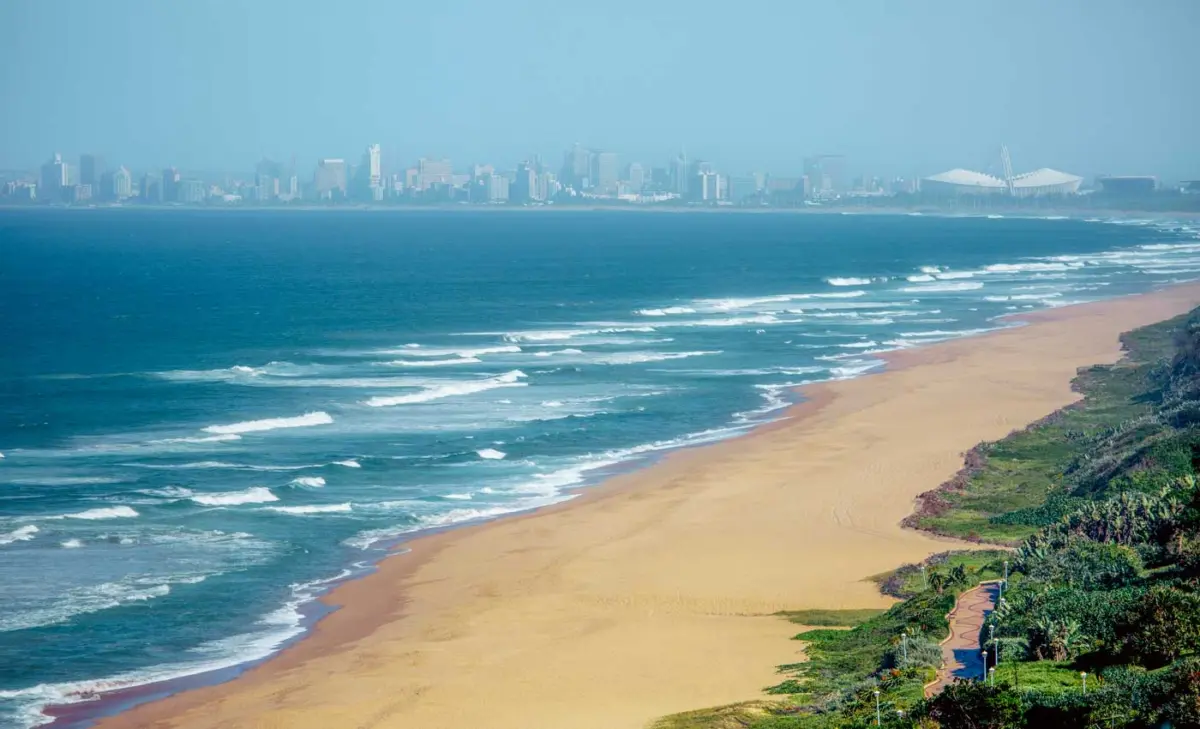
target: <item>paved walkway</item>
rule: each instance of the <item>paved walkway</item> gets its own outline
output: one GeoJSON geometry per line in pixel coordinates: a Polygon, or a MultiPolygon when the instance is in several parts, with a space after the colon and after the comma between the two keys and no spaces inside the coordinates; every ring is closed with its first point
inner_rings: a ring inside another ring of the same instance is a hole
{"type": "Polygon", "coordinates": [[[999,584],[990,581],[960,595],[954,609],[949,615],[950,635],[942,644],[944,666],[939,670],[937,680],[926,687],[925,695],[930,696],[939,693],[957,678],[976,680],[981,678],[983,671],[983,660],[981,655],[980,634],[986,615],[994,609],[999,593],[999,584]]]}

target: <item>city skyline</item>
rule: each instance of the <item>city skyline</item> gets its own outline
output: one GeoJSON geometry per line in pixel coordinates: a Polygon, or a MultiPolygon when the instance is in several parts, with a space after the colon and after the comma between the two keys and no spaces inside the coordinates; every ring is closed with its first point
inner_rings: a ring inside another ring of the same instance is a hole
{"type": "Polygon", "coordinates": [[[99,149],[133,169],[172,164],[191,170],[235,170],[254,158],[357,161],[364,139],[382,144],[384,165],[425,157],[515,165],[529,154],[549,159],[577,141],[656,164],[664,150],[697,149],[721,169],[801,174],[804,157],[834,150],[887,176],[924,174],[956,166],[979,168],[1001,141],[1019,158],[1084,174],[1149,174],[1172,180],[1200,176],[1200,142],[1192,131],[1200,103],[1187,89],[1191,30],[1200,22],[1200,7],[1184,0],[1165,0],[1147,10],[1119,2],[1013,2],[990,6],[929,1],[897,8],[878,1],[855,6],[750,2],[732,12],[707,4],[668,2],[638,9],[582,7],[533,2],[463,9],[370,3],[344,8],[255,3],[235,20],[215,5],[167,7],[131,0],[81,7],[53,0],[0,7],[0,42],[11,56],[39,61],[8,64],[0,76],[0,93],[12,103],[0,144],[0,168],[33,168],[55,149],[70,158],[99,149]],[[96,60],[80,66],[66,56],[96,60]]]}

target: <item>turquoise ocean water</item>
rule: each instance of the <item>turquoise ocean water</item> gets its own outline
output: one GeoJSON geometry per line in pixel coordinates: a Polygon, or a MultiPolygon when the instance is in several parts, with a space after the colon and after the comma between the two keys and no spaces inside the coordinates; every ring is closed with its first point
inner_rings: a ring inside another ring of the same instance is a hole
{"type": "Polygon", "coordinates": [[[43,706],[91,699],[92,692],[196,675],[264,658],[306,630],[305,607],[334,581],[367,570],[391,545],[419,531],[501,516],[569,499],[569,490],[676,448],[724,439],[781,415],[798,384],[860,376],[880,366],[879,353],[997,329],[1003,315],[1132,293],[1200,277],[1200,233],[1188,224],[1144,221],[781,214],[459,213],[8,211],[0,213],[0,714],[2,728],[44,724],[43,706]]]}

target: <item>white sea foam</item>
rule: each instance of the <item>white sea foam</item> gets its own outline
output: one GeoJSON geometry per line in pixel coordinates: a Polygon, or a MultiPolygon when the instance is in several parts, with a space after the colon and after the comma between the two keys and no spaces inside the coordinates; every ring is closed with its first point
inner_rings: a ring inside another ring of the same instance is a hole
{"type": "Polygon", "coordinates": [[[352,511],[352,505],[349,503],[341,503],[339,504],[315,505],[293,506],[270,506],[264,508],[275,512],[292,515],[306,515],[336,513],[347,513],[352,511]]]}
{"type": "Polygon", "coordinates": [[[481,363],[481,359],[473,357],[457,357],[449,359],[420,359],[396,360],[380,363],[387,366],[406,367],[430,367],[453,366],[457,365],[481,363]]]}
{"type": "Polygon", "coordinates": [[[834,286],[855,286],[868,285],[872,283],[872,278],[852,277],[833,277],[824,279],[828,284],[834,286]]]}
{"type": "Polygon", "coordinates": [[[343,467],[352,468],[361,468],[361,464],[357,460],[351,459],[336,461],[332,465],[338,465],[343,467]]]}
{"type": "Polygon", "coordinates": [[[859,376],[871,370],[882,366],[883,362],[876,360],[866,362],[857,362],[849,363],[843,366],[830,368],[830,372],[834,379],[840,380],[851,379],[859,376]]]}
{"type": "Polygon", "coordinates": [[[1062,292],[1049,292],[1041,294],[1016,294],[1004,296],[990,296],[984,297],[984,301],[996,302],[1039,300],[1061,297],[1062,292]]]}
{"type": "Polygon", "coordinates": [[[471,348],[428,347],[420,344],[408,344],[401,348],[395,349],[380,350],[372,353],[382,355],[401,355],[409,357],[449,357],[463,359],[473,359],[484,355],[497,354],[518,353],[522,351],[521,347],[513,345],[505,345],[471,348]]]}
{"type": "Polygon", "coordinates": [[[443,494],[442,498],[453,500],[471,500],[473,496],[469,493],[450,493],[448,494],[443,494]]]}
{"type": "Polygon", "coordinates": [[[86,520],[103,520],[123,518],[134,518],[139,516],[138,512],[132,508],[127,506],[97,508],[50,518],[64,518],[86,520]]]}
{"type": "Polygon", "coordinates": [[[695,351],[691,352],[676,352],[672,353],[660,352],[631,352],[614,354],[597,357],[592,361],[597,364],[612,365],[618,365],[635,364],[682,359],[701,356],[721,354],[721,351],[695,351]]]}
{"type": "Polygon", "coordinates": [[[0,534],[0,545],[6,545],[21,541],[33,540],[40,529],[34,525],[27,525],[18,528],[11,532],[4,534],[0,534]]]}
{"type": "Polygon", "coordinates": [[[299,477],[291,481],[292,485],[308,488],[317,488],[324,487],[326,484],[325,478],[318,476],[308,476],[304,477],[299,477]]]}
{"type": "Polygon", "coordinates": [[[294,417],[273,418],[242,422],[226,425],[215,425],[204,428],[204,432],[212,433],[220,435],[237,435],[255,432],[262,432],[279,429],[307,427],[330,424],[334,422],[332,417],[327,413],[322,411],[317,411],[294,417]]]}
{"type": "Polygon", "coordinates": [[[575,338],[601,334],[620,333],[646,333],[655,331],[654,327],[644,326],[620,326],[592,329],[537,330],[518,332],[510,332],[503,334],[504,340],[512,342],[549,342],[570,340],[575,338]]]}
{"type": "Polygon", "coordinates": [[[867,341],[863,342],[858,342],[838,344],[834,346],[842,348],[861,349],[867,349],[878,346],[878,342],[872,341],[867,341]]]}
{"type": "Polygon", "coordinates": [[[443,398],[473,394],[497,388],[518,387],[526,385],[520,381],[527,377],[523,371],[514,370],[504,374],[480,380],[466,381],[449,381],[445,384],[428,387],[417,393],[395,396],[379,396],[368,399],[364,404],[371,407],[386,407],[398,405],[422,403],[443,398]]]}
{"type": "Polygon", "coordinates": [[[74,476],[45,476],[26,478],[10,479],[6,482],[19,485],[56,487],[63,486],[96,485],[114,484],[121,483],[121,479],[106,477],[74,476]]]}
{"type": "Polygon", "coordinates": [[[917,293],[921,294],[930,293],[957,292],[975,290],[983,288],[984,284],[980,282],[964,281],[965,282],[947,283],[938,282],[929,284],[924,284],[898,289],[904,293],[917,293]]]}
{"type": "Polygon", "coordinates": [[[180,661],[92,680],[45,684],[14,690],[0,690],[0,702],[11,702],[20,705],[21,715],[27,726],[43,725],[52,719],[41,712],[47,705],[65,705],[95,700],[96,694],[133,688],[227,668],[266,657],[277,651],[287,642],[301,633],[303,616],[299,608],[319,595],[327,586],[352,574],[348,569],[331,578],[291,585],[292,597],[285,605],[260,619],[253,631],[206,643],[184,652],[180,661]]]}
{"type": "Polygon", "coordinates": [[[672,306],[661,308],[650,308],[637,310],[636,313],[645,316],[661,317],[665,316],[687,314],[693,314],[697,312],[694,308],[686,306],[672,306]]]}
{"type": "Polygon", "coordinates": [[[154,496],[177,499],[183,498],[187,498],[193,495],[192,490],[184,487],[174,486],[170,486],[160,489],[148,489],[140,490],[139,493],[154,496]]]}
{"type": "Polygon", "coordinates": [[[67,549],[81,548],[83,545],[81,540],[73,538],[62,542],[60,546],[67,549]]]}
{"type": "Polygon", "coordinates": [[[1065,271],[1082,266],[1082,264],[1073,265],[1068,263],[1056,262],[1027,262],[1023,263],[1011,263],[992,264],[984,267],[985,271],[991,273],[1016,273],[1058,271],[1065,271]]]}
{"type": "Polygon", "coordinates": [[[222,492],[206,494],[196,494],[189,497],[192,501],[199,504],[209,506],[229,506],[277,501],[278,499],[268,488],[260,486],[234,492],[222,492]]]}
{"type": "Polygon", "coordinates": [[[943,330],[917,331],[915,332],[902,332],[898,335],[905,338],[948,338],[961,337],[985,333],[994,331],[998,328],[976,328],[955,331],[943,330]]]}
{"type": "Polygon", "coordinates": [[[916,283],[931,282],[936,280],[934,276],[929,274],[919,274],[917,275],[911,275],[906,278],[907,281],[916,283]]]}
{"type": "Polygon", "coordinates": [[[490,460],[498,460],[506,458],[506,453],[492,448],[486,448],[476,451],[476,453],[480,458],[490,460]]]}
{"type": "Polygon", "coordinates": [[[540,357],[547,357],[569,355],[578,355],[583,354],[583,350],[572,348],[565,348],[567,349],[555,350],[547,350],[536,352],[533,356],[540,357]]]}
{"type": "Polygon", "coordinates": [[[172,438],[150,441],[151,444],[202,444],[240,440],[242,436],[232,433],[218,435],[197,437],[192,437],[172,438]]]}

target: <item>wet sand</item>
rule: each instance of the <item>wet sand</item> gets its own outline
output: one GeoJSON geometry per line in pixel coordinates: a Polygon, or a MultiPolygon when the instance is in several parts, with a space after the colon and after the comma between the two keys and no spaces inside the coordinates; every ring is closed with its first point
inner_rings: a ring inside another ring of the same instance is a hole
{"type": "Polygon", "coordinates": [[[892,354],[888,371],[854,380],[810,386],[789,419],[737,439],[669,455],[655,465],[610,480],[561,506],[417,539],[373,575],[338,587],[326,600],[343,607],[319,623],[310,637],[226,684],[188,691],[99,722],[104,729],[160,727],[475,729],[635,729],[663,714],[759,697],[761,688],[777,681],[773,666],[800,659],[794,626],[769,614],[781,609],[882,607],[890,603],[865,578],[948,548],[947,542],[899,527],[917,495],[955,475],[964,452],[981,440],[994,440],[1077,399],[1068,384],[1078,368],[1119,359],[1118,334],[1186,311],[1200,304],[1200,285],[1187,285],[1152,294],[1023,315],[1029,326],[892,354]]]}

